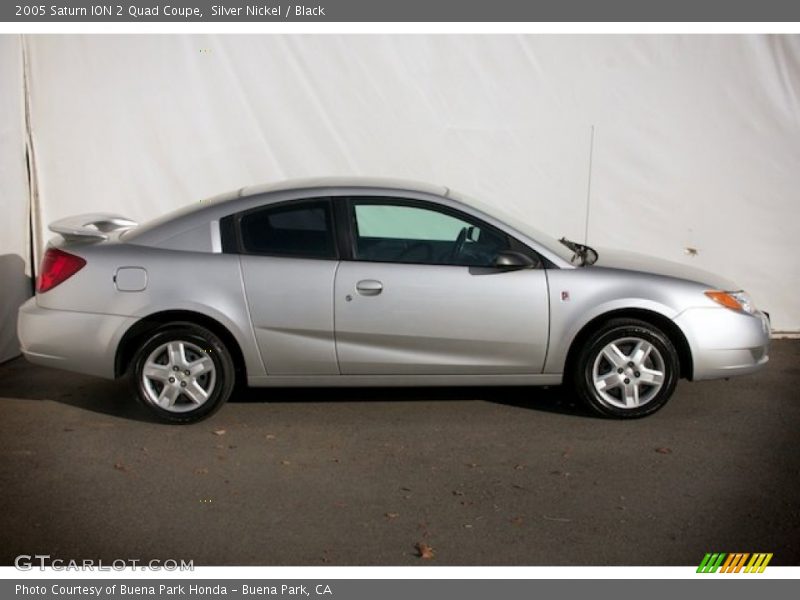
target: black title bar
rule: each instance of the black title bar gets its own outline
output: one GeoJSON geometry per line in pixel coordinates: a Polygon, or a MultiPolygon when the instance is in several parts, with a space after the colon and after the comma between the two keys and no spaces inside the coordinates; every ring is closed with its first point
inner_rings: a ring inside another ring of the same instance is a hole
{"type": "Polygon", "coordinates": [[[274,0],[178,0],[162,2],[158,0],[138,2],[91,0],[69,0],[37,2],[13,0],[0,3],[0,22],[286,22],[290,21],[323,22],[800,22],[800,3],[784,0],[544,0],[322,0],[296,3],[274,0]]]}

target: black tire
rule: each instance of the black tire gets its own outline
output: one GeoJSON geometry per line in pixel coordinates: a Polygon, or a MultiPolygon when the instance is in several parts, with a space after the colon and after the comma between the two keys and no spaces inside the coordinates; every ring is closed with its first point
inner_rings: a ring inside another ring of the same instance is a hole
{"type": "Polygon", "coordinates": [[[579,350],[572,368],[572,384],[578,395],[587,406],[600,415],[623,419],[644,417],[657,411],[665,405],[673,393],[679,377],[680,369],[678,354],[673,344],[663,332],[652,324],[637,319],[620,318],[610,320],[592,333],[579,350]],[[648,344],[652,347],[642,363],[637,360],[640,355],[635,353],[637,347],[643,356],[648,344]],[[659,371],[662,375],[660,386],[657,382],[659,371]],[[597,387],[594,381],[597,374],[597,387]]]}
{"type": "Polygon", "coordinates": [[[184,424],[196,422],[208,417],[218,410],[229,398],[235,386],[235,367],[229,350],[217,335],[205,328],[189,322],[174,322],[163,325],[145,337],[136,352],[130,376],[138,401],[160,420],[171,423],[184,424]],[[187,360],[173,364],[169,350],[183,342],[182,351],[174,356],[184,356],[187,360]],[[144,368],[150,358],[150,372],[157,372],[158,377],[144,377],[144,368]],[[169,404],[171,395],[176,395],[169,409],[156,403],[159,393],[165,404],[169,404]],[[162,368],[169,378],[161,377],[162,368]],[[210,363],[204,360],[205,354],[210,359],[210,363]],[[199,371],[198,376],[191,373],[195,370],[199,371]],[[163,390],[169,386],[167,393],[163,395],[163,390]],[[174,345],[164,349],[170,342],[174,345]]]}

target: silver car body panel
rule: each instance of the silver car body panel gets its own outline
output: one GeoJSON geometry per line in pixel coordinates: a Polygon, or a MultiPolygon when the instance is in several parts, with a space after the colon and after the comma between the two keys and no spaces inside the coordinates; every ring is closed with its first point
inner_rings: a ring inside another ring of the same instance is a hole
{"type": "Polygon", "coordinates": [[[422,386],[438,387],[443,386],[481,386],[485,385],[496,386],[543,386],[558,385],[562,383],[562,374],[510,375],[478,375],[470,374],[448,375],[404,375],[357,375],[283,376],[248,377],[248,384],[253,387],[382,387],[386,386],[399,387],[422,386]]]}
{"type": "Polygon", "coordinates": [[[708,307],[687,309],[675,318],[675,323],[679,326],[686,336],[694,357],[694,380],[721,378],[752,373],[765,365],[768,360],[769,335],[770,331],[768,318],[762,313],[753,316],[735,312],[724,308],[708,307]]]}
{"type": "Polygon", "coordinates": [[[603,267],[620,271],[629,271],[690,281],[701,284],[707,289],[712,289],[735,291],[739,289],[735,283],[721,276],[689,265],[685,265],[632,252],[626,252],[601,247],[597,249],[599,256],[594,268],[603,267]]]}
{"type": "Polygon", "coordinates": [[[113,378],[115,374],[115,352],[125,332],[138,321],[139,317],[112,315],[92,312],[70,311],[44,308],[36,304],[36,298],[31,298],[20,307],[18,319],[18,335],[21,341],[21,349],[27,360],[33,363],[105,378],[113,378]]]}
{"type": "MultiPolygon", "coordinates": [[[[78,317],[87,322],[94,316],[94,328],[103,328],[107,320],[115,322],[117,317],[134,318],[121,324],[122,331],[116,332],[112,339],[120,341],[126,329],[142,318],[168,311],[183,311],[197,313],[213,319],[222,325],[233,335],[242,351],[248,373],[256,376],[266,374],[255,343],[244,291],[238,255],[168,250],[117,243],[112,240],[97,244],[66,244],[56,240],[54,244],[84,258],[88,262],[86,267],[53,289],[32,299],[38,308],[49,311],[51,326],[57,322],[56,314],[62,314],[65,329],[78,317]],[[119,267],[134,267],[146,271],[147,287],[140,292],[118,291],[113,277],[119,267]]],[[[23,352],[37,352],[40,344],[50,345],[51,341],[27,335],[22,316],[30,314],[22,311],[19,329],[23,352]]],[[[106,368],[98,374],[96,365],[90,365],[94,374],[114,378],[114,357],[117,349],[116,345],[97,350],[110,355],[110,359],[102,361],[106,368]]],[[[90,338],[79,336],[62,346],[63,356],[75,354],[79,345],[95,343],[90,338]]]]}
{"type": "Polygon", "coordinates": [[[338,375],[338,371],[334,333],[334,310],[333,289],[338,261],[242,255],[241,259],[242,273],[256,341],[267,373],[271,375],[338,375]]]}
{"type": "Polygon", "coordinates": [[[542,269],[528,269],[503,272],[493,269],[429,265],[343,261],[338,268],[334,293],[337,349],[340,370],[343,375],[474,374],[540,374],[546,355],[549,322],[546,272],[542,269]],[[383,289],[376,295],[359,294],[358,283],[362,281],[378,281],[383,289]]]}
{"type": "Polygon", "coordinates": [[[250,385],[353,385],[556,384],[561,381],[570,347],[581,330],[596,318],[618,311],[644,310],[670,320],[683,335],[691,353],[693,379],[724,377],[754,371],[767,361],[769,323],[762,313],[749,315],[721,307],[703,294],[708,289],[738,290],[733,284],[710,274],[649,258],[603,250],[594,266],[577,267],[565,259],[565,252],[528,235],[522,226],[512,227],[488,213],[455,198],[447,188],[386,180],[324,179],[242,189],[196,204],[132,229],[124,219],[106,227],[102,238],[91,234],[92,226],[82,217],[70,220],[70,231],[50,243],[85,259],[88,265],[60,285],[27,301],[19,311],[19,332],[23,352],[30,361],[109,378],[116,376],[115,357],[124,334],[142,319],[168,311],[196,312],[221,324],[237,341],[250,385]],[[462,211],[507,232],[550,262],[548,268],[502,272],[465,267],[283,258],[222,253],[219,222],[224,217],[264,205],[300,199],[356,196],[390,197],[426,201],[462,211]],[[356,287],[364,280],[380,282],[383,289],[378,295],[362,295],[356,287]]]}

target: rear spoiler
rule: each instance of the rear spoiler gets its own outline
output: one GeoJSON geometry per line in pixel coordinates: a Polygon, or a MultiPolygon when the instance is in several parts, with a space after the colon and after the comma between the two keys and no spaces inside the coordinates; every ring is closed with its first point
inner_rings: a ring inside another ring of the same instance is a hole
{"type": "Polygon", "coordinates": [[[111,232],[130,229],[139,226],[137,222],[118,215],[107,213],[92,213],[64,218],[49,224],[49,229],[55,233],[62,235],[67,241],[88,240],[106,240],[111,232]]]}

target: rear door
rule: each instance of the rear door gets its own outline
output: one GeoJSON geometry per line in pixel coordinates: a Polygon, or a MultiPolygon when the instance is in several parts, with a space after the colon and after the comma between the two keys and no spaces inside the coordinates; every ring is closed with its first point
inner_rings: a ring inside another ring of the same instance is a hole
{"type": "Polygon", "coordinates": [[[534,374],[542,372],[546,352],[548,331],[548,299],[545,269],[500,270],[492,266],[498,252],[509,249],[520,250],[520,243],[493,227],[467,215],[431,202],[393,198],[352,198],[346,207],[351,233],[352,260],[341,262],[335,278],[335,299],[336,346],[341,374],[534,374]]]}
{"type": "Polygon", "coordinates": [[[257,344],[268,375],[338,375],[333,325],[333,289],[338,260],[331,203],[327,197],[269,205],[249,211],[235,217],[243,280],[257,344]]]}

